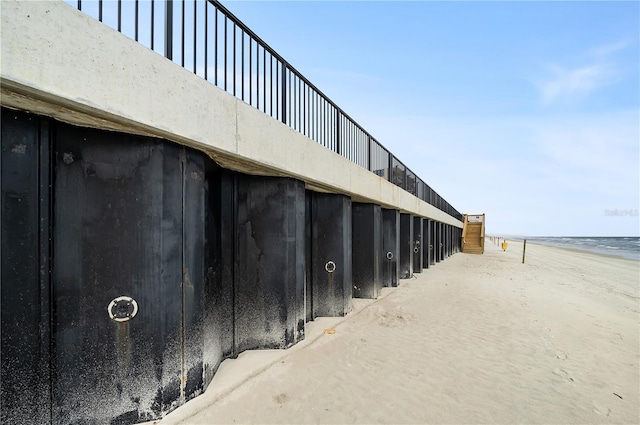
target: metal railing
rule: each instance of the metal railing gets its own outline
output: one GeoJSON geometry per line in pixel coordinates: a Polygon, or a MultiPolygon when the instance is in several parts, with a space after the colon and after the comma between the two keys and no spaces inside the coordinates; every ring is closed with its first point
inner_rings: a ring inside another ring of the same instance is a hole
{"type": "Polygon", "coordinates": [[[268,115],[278,120],[318,143],[400,187],[455,218],[462,220],[462,215],[425,183],[379,142],[235,16],[216,0],[172,0],[128,1],[78,0],[68,2],[87,14],[162,55],[268,115]]]}

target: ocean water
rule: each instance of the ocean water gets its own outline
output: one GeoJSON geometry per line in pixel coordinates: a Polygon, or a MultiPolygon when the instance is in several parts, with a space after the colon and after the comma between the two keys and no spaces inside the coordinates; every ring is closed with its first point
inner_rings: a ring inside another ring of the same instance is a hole
{"type": "Polygon", "coordinates": [[[611,255],[633,260],[640,261],[640,237],[527,237],[523,238],[532,243],[550,246],[576,249],[601,254],[611,255]]]}

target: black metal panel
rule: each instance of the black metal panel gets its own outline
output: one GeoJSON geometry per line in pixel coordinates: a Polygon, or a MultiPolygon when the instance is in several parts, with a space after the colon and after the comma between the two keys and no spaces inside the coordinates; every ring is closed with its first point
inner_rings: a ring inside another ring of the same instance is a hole
{"type": "Polygon", "coordinates": [[[153,419],[177,406],[184,397],[181,386],[184,336],[181,331],[184,302],[181,291],[183,250],[183,183],[181,161],[182,150],[179,146],[138,137],[59,125],[55,156],[54,263],[53,281],[54,295],[54,421],[61,423],[88,422],[109,423],[130,423],[140,419],[153,419]],[[138,304],[138,314],[129,321],[118,322],[111,319],[107,309],[111,301],[120,296],[132,297],[138,304]]]}
{"type": "Polygon", "coordinates": [[[382,285],[381,275],[382,251],[382,230],[381,207],[375,204],[353,203],[352,225],[353,237],[352,241],[353,253],[353,297],[374,299],[379,296],[382,285]]]}
{"type": "Polygon", "coordinates": [[[459,240],[458,233],[459,229],[457,227],[453,227],[452,232],[452,254],[454,254],[458,252],[459,240]]]}
{"type": "Polygon", "coordinates": [[[311,245],[312,311],[313,317],[325,316],[330,317],[343,316],[352,309],[352,206],[351,199],[344,195],[312,192],[311,224],[311,245]]]}
{"type": "Polygon", "coordinates": [[[386,287],[394,287],[398,286],[399,278],[399,273],[398,264],[400,245],[400,211],[392,209],[382,209],[382,238],[383,242],[382,285],[386,287]]]}
{"type": "Polygon", "coordinates": [[[443,223],[437,222],[436,223],[436,232],[435,249],[436,257],[435,259],[436,263],[442,261],[443,259],[443,223]]]}
{"type": "Polygon", "coordinates": [[[452,244],[453,248],[452,253],[455,254],[459,252],[460,240],[459,231],[461,230],[457,227],[453,227],[453,235],[452,244]]]}
{"type": "Polygon", "coordinates": [[[457,227],[453,227],[452,225],[452,247],[451,251],[452,255],[456,253],[457,253],[458,239],[457,235],[458,229],[457,227]]]}
{"type": "Polygon", "coordinates": [[[435,265],[436,261],[436,239],[437,241],[436,232],[436,223],[434,220],[430,220],[430,265],[435,265]]]}
{"type": "Polygon", "coordinates": [[[422,235],[423,231],[423,221],[422,217],[415,216],[413,219],[413,246],[412,250],[413,254],[413,273],[421,273],[423,268],[423,253],[422,255],[423,247],[422,235]]]}
{"type": "Polygon", "coordinates": [[[234,341],[233,299],[234,295],[233,281],[234,231],[234,205],[235,175],[232,171],[223,170],[211,161],[206,161],[205,166],[206,179],[209,190],[207,199],[206,230],[207,242],[205,246],[206,280],[204,296],[205,311],[204,318],[204,348],[203,357],[204,381],[206,386],[210,383],[221,362],[226,358],[235,357],[234,341]]]}
{"type": "Polygon", "coordinates": [[[0,269],[1,279],[1,324],[0,423],[11,424],[48,423],[51,419],[51,407],[49,365],[50,350],[49,339],[49,199],[49,142],[48,121],[23,113],[2,109],[0,169],[1,195],[0,211],[1,253],[0,269]]]}
{"type": "Polygon", "coordinates": [[[422,251],[423,267],[429,269],[430,267],[430,256],[432,251],[431,244],[431,234],[430,230],[431,226],[431,221],[425,218],[423,221],[422,241],[423,241],[422,247],[422,251]]]}
{"type": "Polygon", "coordinates": [[[304,297],[305,251],[304,247],[305,215],[305,191],[303,183],[294,179],[238,175],[237,182],[237,211],[236,220],[237,234],[235,264],[235,306],[236,348],[238,353],[248,349],[267,348],[284,348],[304,339],[304,297]]]}
{"type": "Polygon", "coordinates": [[[413,263],[413,217],[409,214],[400,213],[400,242],[399,265],[399,274],[401,279],[407,279],[412,277],[413,263]]]}
{"type": "Polygon", "coordinates": [[[313,310],[313,288],[312,281],[313,277],[312,268],[312,263],[313,259],[312,254],[312,204],[313,192],[308,190],[305,193],[305,322],[314,321],[313,310]]]}
{"type": "Polygon", "coordinates": [[[442,256],[444,260],[448,258],[448,251],[449,243],[448,226],[447,224],[443,224],[443,231],[442,229],[443,235],[443,252],[442,256]]]}
{"type": "Polygon", "coordinates": [[[183,153],[182,225],[182,242],[183,246],[182,257],[182,325],[183,332],[182,347],[182,362],[183,384],[182,394],[183,402],[201,393],[204,388],[203,376],[205,293],[207,261],[205,255],[207,202],[209,188],[206,178],[205,163],[210,161],[209,157],[200,152],[184,148],[183,153]]]}

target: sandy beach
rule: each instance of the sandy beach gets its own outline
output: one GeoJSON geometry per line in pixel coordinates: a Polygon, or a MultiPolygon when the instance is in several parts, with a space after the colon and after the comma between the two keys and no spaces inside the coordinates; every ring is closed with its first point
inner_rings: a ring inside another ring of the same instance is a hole
{"type": "Polygon", "coordinates": [[[640,423],[640,262],[536,245],[527,244],[526,263],[522,264],[522,244],[510,241],[506,253],[487,240],[485,255],[457,254],[393,288],[385,288],[379,300],[355,300],[355,311],[344,318],[322,318],[308,325],[306,340],[288,350],[268,350],[243,353],[238,359],[225,361],[207,391],[163,419],[160,424],[267,423],[418,423],[635,424],[640,423]]]}

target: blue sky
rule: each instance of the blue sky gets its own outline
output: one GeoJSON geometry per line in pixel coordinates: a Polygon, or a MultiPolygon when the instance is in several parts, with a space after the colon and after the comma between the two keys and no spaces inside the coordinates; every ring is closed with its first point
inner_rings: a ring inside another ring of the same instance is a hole
{"type": "Polygon", "coordinates": [[[223,4],[462,213],[487,213],[487,228],[491,234],[536,236],[639,236],[640,88],[640,2],[315,2],[227,1],[223,4]]]}
{"type": "MultiPolygon", "coordinates": [[[[364,128],[462,213],[487,213],[487,232],[496,235],[549,236],[639,236],[640,146],[640,1],[529,1],[408,1],[222,1],[225,6],[364,128]]],[[[122,2],[124,34],[133,37],[133,0],[122,2]]],[[[116,1],[105,1],[105,24],[116,27],[116,1]]],[[[83,10],[97,16],[97,2],[83,1],[83,10]]],[[[148,46],[150,35],[146,24],[141,26],[140,41],[148,46]]],[[[141,15],[149,18],[150,2],[140,2],[141,15]]],[[[155,1],[157,19],[162,22],[163,2],[155,1]]],[[[156,50],[163,50],[161,29],[155,35],[156,50]]],[[[186,18],[186,34],[193,34],[192,18],[186,18]]],[[[179,18],[176,14],[173,34],[180,35],[179,18]]],[[[179,46],[174,42],[174,60],[179,62],[179,46]]],[[[200,58],[197,74],[203,76],[204,66],[200,58]]],[[[187,47],[186,64],[194,63],[187,47]]],[[[190,1],[186,3],[188,17],[194,5],[190,1]]]]}

